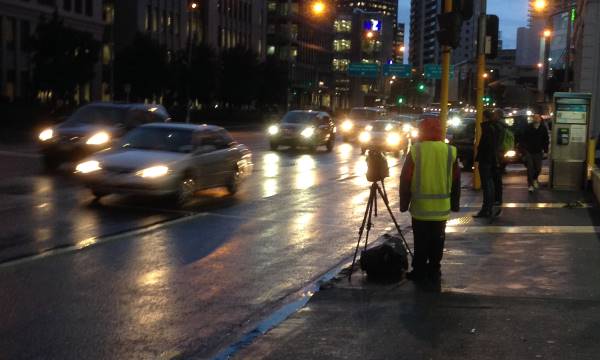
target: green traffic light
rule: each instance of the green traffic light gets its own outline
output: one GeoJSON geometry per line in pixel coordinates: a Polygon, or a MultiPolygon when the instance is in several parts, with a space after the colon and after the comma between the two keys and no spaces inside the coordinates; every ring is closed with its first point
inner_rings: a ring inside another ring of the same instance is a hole
{"type": "Polygon", "coordinates": [[[418,86],[418,90],[421,91],[425,91],[425,85],[423,84],[419,84],[418,86]]]}
{"type": "Polygon", "coordinates": [[[404,103],[404,99],[403,97],[399,97],[397,101],[398,104],[402,104],[404,103]]]}

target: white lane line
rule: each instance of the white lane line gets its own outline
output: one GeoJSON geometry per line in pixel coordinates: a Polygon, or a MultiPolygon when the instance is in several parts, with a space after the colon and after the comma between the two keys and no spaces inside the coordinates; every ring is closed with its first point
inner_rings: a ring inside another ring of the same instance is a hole
{"type": "Polygon", "coordinates": [[[37,159],[42,158],[40,154],[11,151],[0,150],[0,155],[4,156],[19,157],[35,159],[37,159]]]}
{"type": "Polygon", "coordinates": [[[107,243],[129,237],[140,236],[174,225],[206,216],[207,213],[198,213],[198,214],[182,217],[171,220],[167,220],[144,228],[128,231],[113,235],[107,236],[93,237],[80,241],[75,244],[46,251],[41,253],[12,260],[0,264],[0,268],[6,268],[28,263],[43,259],[48,257],[75,252],[95,246],[107,243]]]}
{"type": "MultiPolygon", "coordinates": [[[[515,208],[538,209],[542,209],[546,208],[550,209],[563,208],[592,208],[595,206],[590,203],[576,202],[568,203],[560,202],[555,203],[505,203],[500,207],[505,208],[515,208]]],[[[480,203],[473,203],[460,207],[464,209],[475,208],[481,208],[482,204],[480,203]]]]}
{"type": "Polygon", "coordinates": [[[448,226],[445,233],[454,233],[459,234],[463,233],[478,234],[593,234],[600,233],[600,227],[596,226],[448,226]]]}

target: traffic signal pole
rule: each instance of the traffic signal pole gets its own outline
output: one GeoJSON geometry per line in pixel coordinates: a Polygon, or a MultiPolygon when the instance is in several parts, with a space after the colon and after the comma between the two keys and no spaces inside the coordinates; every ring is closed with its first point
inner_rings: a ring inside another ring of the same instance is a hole
{"type": "MultiPolygon", "coordinates": [[[[483,117],[484,103],[483,99],[485,91],[485,78],[484,78],[486,62],[486,56],[485,52],[486,44],[486,25],[487,20],[486,7],[486,0],[481,0],[481,8],[478,25],[478,42],[477,65],[477,74],[476,105],[476,127],[474,153],[474,160],[477,156],[477,151],[481,138],[481,125],[483,121],[483,117]]],[[[474,162],[473,188],[477,190],[481,189],[481,179],[479,173],[479,166],[478,162],[474,162]]]]}
{"type": "MultiPolygon", "coordinates": [[[[441,80],[440,103],[441,112],[440,113],[440,118],[443,135],[443,139],[446,137],[448,114],[449,85],[450,70],[451,52],[451,47],[446,45],[442,49],[442,73],[441,80]]],[[[447,0],[444,3],[444,13],[452,13],[453,1],[447,0]]]]}

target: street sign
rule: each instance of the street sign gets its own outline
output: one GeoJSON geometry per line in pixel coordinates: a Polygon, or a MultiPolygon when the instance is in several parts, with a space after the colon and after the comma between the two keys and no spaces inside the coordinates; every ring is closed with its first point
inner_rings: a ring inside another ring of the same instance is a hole
{"type": "Polygon", "coordinates": [[[377,78],[379,75],[379,67],[377,64],[367,63],[352,63],[349,65],[348,72],[349,76],[358,77],[366,77],[377,78]]]}
{"type": "MultiPolygon", "coordinates": [[[[441,79],[442,75],[442,70],[441,65],[433,64],[425,64],[424,68],[425,78],[428,79],[441,79]]],[[[450,65],[450,79],[454,79],[454,66],[450,65]]]]}
{"type": "Polygon", "coordinates": [[[398,77],[399,78],[409,78],[411,77],[412,69],[412,65],[398,64],[385,64],[384,67],[383,71],[383,75],[387,77],[394,76],[398,77]]]}

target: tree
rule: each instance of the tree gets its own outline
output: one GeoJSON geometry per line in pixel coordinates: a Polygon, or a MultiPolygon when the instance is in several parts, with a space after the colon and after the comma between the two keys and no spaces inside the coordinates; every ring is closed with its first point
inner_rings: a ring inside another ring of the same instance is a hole
{"type": "Polygon", "coordinates": [[[168,75],[167,58],[167,53],[164,47],[147,35],[138,34],[130,45],[117,52],[115,59],[115,76],[121,98],[124,94],[126,83],[131,87],[130,100],[142,100],[160,96],[164,94],[166,88],[168,75]]]}
{"type": "Polygon", "coordinates": [[[54,13],[50,20],[41,19],[29,44],[32,57],[34,83],[37,90],[52,91],[55,99],[72,100],[77,86],[82,87],[93,79],[95,75],[94,68],[99,60],[100,42],[94,39],[91,33],[71,29],[66,27],[58,14],[54,13]]]}
{"type": "Polygon", "coordinates": [[[249,105],[255,100],[259,87],[259,73],[258,60],[256,54],[250,50],[240,47],[236,47],[222,52],[221,57],[220,92],[220,97],[222,101],[231,106],[238,108],[244,105],[249,105]]]}
{"type": "Polygon", "coordinates": [[[264,63],[261,64],[261,69],[262,81],[260,84],[260,91],[259,98],[260,104],[264,106],[275,105],[280,105],[285,106],[287,100],[288,84],[289,86],[288,75],[288,66],[286,62],[280,60],[273,56],[269,56],[264,63]]]}

